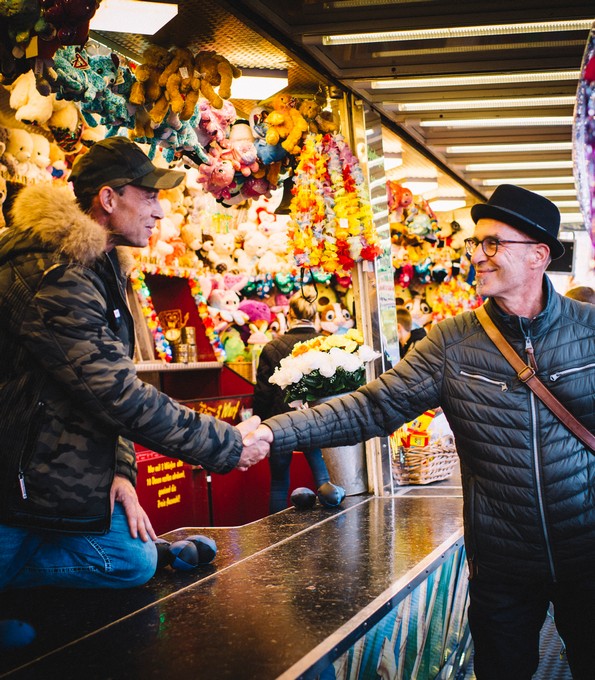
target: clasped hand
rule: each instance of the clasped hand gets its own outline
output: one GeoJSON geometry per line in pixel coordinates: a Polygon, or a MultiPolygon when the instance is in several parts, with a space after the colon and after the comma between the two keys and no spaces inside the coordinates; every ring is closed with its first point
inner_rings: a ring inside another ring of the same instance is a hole
{"type": "Polygon", "coordinates": [[[241,456],[236,469],[244,471],[270,454],[270,445],[273,441],[273,436],[271,430],[260,422],[260,418],[255,415],[250,418],[241,422],[236,426],[242,436],[243,448],[241,456]]]}

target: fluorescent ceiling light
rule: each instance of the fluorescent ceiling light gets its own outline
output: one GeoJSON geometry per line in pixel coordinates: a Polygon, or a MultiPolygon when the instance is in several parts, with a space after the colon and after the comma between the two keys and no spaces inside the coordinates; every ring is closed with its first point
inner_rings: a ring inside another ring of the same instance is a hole
{"type": "Polygon", "coordinates": [[[483,163],[469,164],[465,166],[465,170],[470,172],[499,171],[535,170],[556,169],[569,169],[573,168],[573,160],[560,160],[558,161],[537,161],[515,162],[493,163],[483,163]]]}
{"type": "Polygon", "coordinates": [[[141,0],[103,0],[90,22],[90,29],[96,31],[105,31],[149,35],[153,35],[178,14],[178,5],[174,4],[155,2],[148,2],[141,0]]]}
{"type": "Polygon", "coordinates": [[[536,190],[533,192],[550,198],[559,197],[576,197],[577,194],[576,189],[548,189],[546,190],[536,190]]]}
{"type": "Polygon", "coordinates": [[[436,178],[412,177],[413,178],[402,180],[400,183],[403,187],[409,189],[412,193],[417,195],[436,190],[438,187],[438,182],[436,178]]]}
{"type": "Polygon", "coordinates": [[[514,184],[523,185],[546,184],[574,184],[574,176],[537,176],[539,177],[505,178],[494,178],[481,180],[481,183],[485,186],[497,186],[501,184],[514,184]]]}
{"type": "Polygon", "coordinates": [[[573,116],[566,116],[548,117],[544,116],[542,117],[512,117],[476,119],[478,118],[447,120],[441,119],[420,121],[419,125],[422,127],[442,127],[446,128],[453,127],[467,127],[471,128],[480,127],[508,127],[512,126],[516,127],[525,126],[557,126],[572,125],[573,121],[573,116]]]}
{"type": "Polygon", "coordinates": [[[581,70],[559,70],[557,71],[538,71],[507,73],[488,73],[463,76],[423,76],[399,79],[377,80],[371,81],[370,85],[372,89],[387,89],[426,88],[483,85],[548,82],[566,80],[578,80],[581,70]]]}
{"type": "Polygon", "coordinates": [[[461,100],[426,102],[406,102],[402,103],[388,102],[383,102],[384,107],[402,112],[418,112],[442,110],[442,111],[504,108],[554,106],[574,106],[577,97],[573,96],[560,97],[526,97],[494,99],[489,98],[476,100],[461,100]]]}
{"type": "Polygon", "coordinates": [[[444,198],[440,197],[429,201],[429,204],[433,211],[438,212],[443,212],[452,211],[466,207],[466,199],[454,197],[444,198]]]}
{"type": "Polygon", "coordinates": [[[561,213],[561,224],[584,224],[584,216],[580,211],[575,213],[561,213]]]}
{"type": "Polygon", "coordinates": [[[485,25],[461,27],[452,27],[396,31],[388,31],[327,35],[322,37],[322,45],[359,44],[367,43],[458,38],[552,32],[589,30],[593,22],[593,17],[583,20],[575,20],[510,24],[485,25]]]}
{"type": "Polygon", "coordinates": [[[558,208],[561,209],[579,209],[580,207],[578,200],[573,200],[571,201],[553,201],[558,208]]]}
{"type": "MultiPolygon", "coordinates": [[[[436,50],[435,46],[430,47],[411,49],[385,50],[373,51],[370,56],[375,59],[384,58],[394,58],[429,55],[436,55],[436,50]]],[[[476,44],[441,45],[440,50],[440,55],[489,52],[494,52],[494,44],[488,44],[480,45],[476,44]]],[[[524,43],[521,47],[534,50],[541,49],[568,47],[579,47],[584,46],[585,40],[551,40],[549,41],[532,41],[529,43],[524,43]]],[[[519,43],[509,43],[498,41],[497,48],[500,51],[513,49],[518,50],[520,46],[519,43]]]]}
{"type": "Polygon", "coordinates": [[[465,145],[455,145],[446,147],[446,152],[450,154],[499,153],[515,153],[548,151],[567,151],[572,150],[573,146],[572,142],[555,142],[549,143],[541,142],[543,143],[491,144],[465,145]]]}
{"type": "Polygon", "coordinates": [[[267,99],[288,86],[288,73],[284,70],[262,69],[242,69],[242,74],[239,79],[234,79],[231,87],[232,93],[232,99],[263,101],[267,99]]]}

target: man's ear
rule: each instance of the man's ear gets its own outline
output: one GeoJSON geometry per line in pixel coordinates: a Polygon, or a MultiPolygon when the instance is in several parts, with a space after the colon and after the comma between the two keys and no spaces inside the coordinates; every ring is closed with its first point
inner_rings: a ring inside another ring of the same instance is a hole
{"type": "Polygon", "coordinates": [[[550,249],[548,245],[544,243],[537,243],[533,250],[533,260],[537,266],[542,266],[547,267],[551,260],[551,256],[550,249]]]}
{"type": "Polygon", "coordinates": [[[116,192],[113,188],[108,186],[103,186],[100,190],[97,196],[98,201],[101,206],[106,212],[111,214],[113,212],[115,205],[115,200],[116,192]]]}

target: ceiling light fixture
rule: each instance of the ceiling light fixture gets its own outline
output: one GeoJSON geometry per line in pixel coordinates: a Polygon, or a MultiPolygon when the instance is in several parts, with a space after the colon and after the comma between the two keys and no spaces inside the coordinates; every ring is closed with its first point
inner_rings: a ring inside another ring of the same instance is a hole
{"type": "Polygon", "coordinates": [[[556,161],[526,161],[514,162],[492,163],[481,163],[469,164],[465,166],[465,170],[469,172],[487,172],[529,170],[564,169],[569,169],[573,168],[573,160],[558,160],[556,161]]]}
{"type": "Polygon", "coordinates": [[[400,103],[390,102],[383,102],[384,107],[402,112],[412,112],[462,110],[528,107],[559,106],[573,106],[576,101],[575,95],[565,97],[526,97],[494,99],[489,98],[474,100],[460,100],[425,102],[406,102],[400,103]]]}
{"type": "Polygon", "coordinates": [[[258,69],[242,68],[242,74],[239,78],[234,80],[232,86],[232,99],[239,100],[244,100],[263,101],[274,95],[288,86],[288,73],[286,70],[270,69],[258,69]]]}
{"type": "Polygon", "coordinates": [[[558,70],[556,71],[537,71],[509,73],[488,73],[463,76],[423,76],[399,79],[375,80],[370,81],[371,89],[397,89],[446,87],[524,83],[549,82],[567,80],[579,80],[580,70],[558,70]]]}
{"type": "MultiPolygon", "coordinates": [[[[497,46],[499,51],[512,49],[517,50],[521,47],[525,49],[542,49],[566,47],[579,47],[584,46],[585,40],[552,40],[550,41],[532,41],[521,44],[517,43],[507,43],[498,41],[497,46]]],[[[393,58],[430,55],[436,55],[436,50],[435,46],[415,49],[381,50],[372,52],[371,57],[375,59],[384,58],[393,58]]],[[[494,52],[494,43],[482,45],[475,44],[469,45],[441,45],[440,50],[441,57],[447,54],[458,54],[488,52],[494,52]]]]}
{"type": "Polygon", "coordinates": [[[423,194],[438,189],[438,183],[437,178],[427,177],[412,177],[400,181],[401,186],[410,190],[415,195],[423,194]]]}
{"type": "Polygon", "coordinates": [[[143,0],[103,0],[99,6],[89,25],[91,30],[149,35],[153,35],[178,14],[178,4],[155,2],[147,2],[143,0]]]}
{"type": "Polygon", "coordinates": [[[518,153],[548,151],[568,151],[572,150],[573,146],[572,142],[542,142],[538,143],[498,144],[456,145],[446,147],[446,153],[452,154],[499,153],[518,153]]]}
{"type": "Polygon", "coordinates": [[[421,40],[479,37],[519,34],[557,32],[570,31],[589,31],[593,22],[592,18],[581,20],[571,20],[561,21],[487,25],[425,29],[418,29],[398,31],[386,31],[328,35],[322,36],[322,45],[334,45],[421,40]]]}
{"type": "Polygon", "coordinates": [[[494,178],[479,180],[485,186],[497,186],[501,184],[535,185],[544,184],[574,184],[574,176],[537,176],[539,177],[494,178]]]}
{"type": "Polygon", "coordinates": [[[465,128],[486,127],[509,127],[532,126],[559,126],[572,125],[573,121],[573,116],[562,116],[550,117],[545,116],[541,117],[525,117],[479,118],[459,119],[449,120],[441,119],[420,121],[419,125],[422,127],[437,127],[448,128],[461,127],[465,128]]]}
{"type": "Polygon", "coordinates": [[[562,197],[576,197],[577,193],[576,189],[554,189],[536,190],[533,192],[549,198],[562,197]]]}
{"type": "Polygon", "coordinates": [[[433,211],[438,212],[447,212],[457,210],[466,207],[466,201],[464,198],[456,197],[439,197],[428,202],[433,211]]]}

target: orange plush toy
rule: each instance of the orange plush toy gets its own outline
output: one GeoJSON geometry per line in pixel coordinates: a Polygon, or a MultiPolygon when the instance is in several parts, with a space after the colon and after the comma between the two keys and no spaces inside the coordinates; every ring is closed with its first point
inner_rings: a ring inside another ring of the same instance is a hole
{"type": "Polygon", "coordinates": [[[300,142],[303,134],[308,131],[308,123],[293,104],[293,99],[288,93],[280,93],[274,97],[272,104],[274,110],[269,113],[265,121],[267,129],[265,140],[267,144],[274,146],[282,140],[282,147],[289,153],[295,155],[299,154],[301,150],[300,142]]]}

